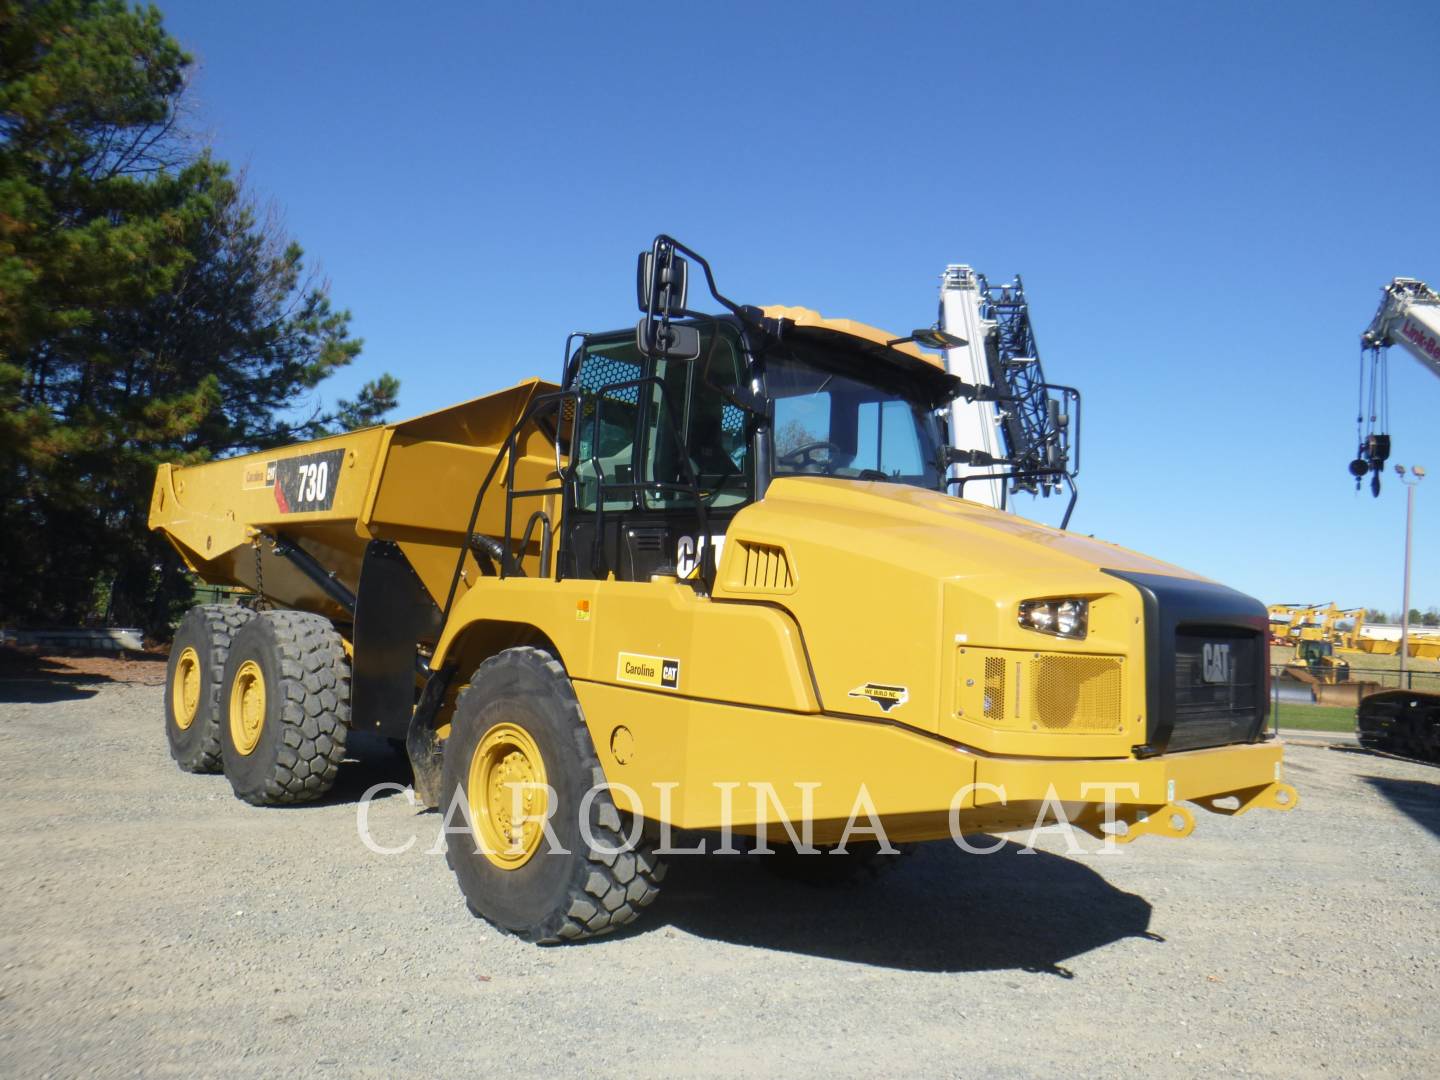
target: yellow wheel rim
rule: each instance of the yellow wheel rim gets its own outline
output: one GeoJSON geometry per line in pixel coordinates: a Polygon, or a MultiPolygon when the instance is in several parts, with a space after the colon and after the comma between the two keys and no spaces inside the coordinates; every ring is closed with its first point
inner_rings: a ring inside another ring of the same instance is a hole
{"type": "Polygon", "coordinates": [[[228,715],[230,732],[233,744],[239,753],[246,756],[253,752],[258,744],[264,725],[266,702],[266,694],[263,673],[256,661],[246,660],[240,667],[231,686],[228,715]]]}
{"type": "Polygon", "coordinates": [[[183,731],[191,727],[198,712],[201,693],[201,673],[198,652],[192,647],[187,646],[183,649],[178,658],[172,679],[172,710],[176,726],[183,731]]]}
{"type": "Polygon", "coordinates": [[[507,870],[519,869],[533,857],[543,838],[543,821],[548,811],[549,795],[543,758],[535,741],[523,728],[507,722],[493,725],[481,739],[473,755],[468,775],[467,794],[472,826],[480,850],[494,865],[507,870]]]}

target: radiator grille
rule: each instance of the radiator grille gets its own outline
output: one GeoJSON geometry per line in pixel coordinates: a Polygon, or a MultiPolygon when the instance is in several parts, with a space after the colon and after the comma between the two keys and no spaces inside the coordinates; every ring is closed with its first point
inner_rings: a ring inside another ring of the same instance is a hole
{"type": "Polygon", "coordinates": [[[1039,728],[1055,731],[1116,731],[1123,723],[1121,662],[1114,658],[1051,654],[1030,659],[1026,679],[1031,715],[1039,728]]]}
{"type": "Polygon", "coordinates": [[[1256,736],[1264,710],[1262,638],[1256,633],[1223,626],[1210,630],[1188,626],[1176,633],[1173,728],[1166,748],[1173,750],[1193,749],[1249,741],[1256,736]],[[1217,646],[1226,646],[1226,661],[1222,669],[1216,664],[1214,651],[1217,646]],[[1211,661],[1207,672],[1206,647],[1211,647],[1211,661]]]}
{"type": "Polygon", "coordinates": [[[1006,662],[1003,657],[991,656],[984,660],[984,679],[983,714],[986,719],[997,722],[1004,720],[1006,679],[1005,680],[1006,662]]]}
{"type": "Polygon", "coordinates": [[[790,591],[793,587],[793,579],[788,558],[783,548],[749,541],[741,541],[743,560],[739,585],[747,589],[770,591],[790,591]]]}

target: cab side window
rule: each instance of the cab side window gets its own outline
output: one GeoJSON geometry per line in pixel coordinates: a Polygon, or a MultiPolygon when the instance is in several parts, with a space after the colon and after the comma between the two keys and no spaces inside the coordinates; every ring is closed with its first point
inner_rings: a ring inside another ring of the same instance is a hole
{"type": "Polygon", "coordinates": [[[895,400],[862,401],[858,406],[857,452],[850,467],[899,479],[923,474],[926,470],[910,405],[906,402],[895,400]]]}
{"type": "MultiPolygon", "coordinates": [[[[597,510],[598,482],[601,478],[608,484],[630,484],[634,482],[636,438],[639,420],[639,405],[643,388],[633,384],[643,375],[643,361],[633,341],[593,345],[582,358],[575,385],[582,393],[575,459],[578,478],[577,509],[589,511],[597,510]]],[[[604,507],[606,511],[630,509],[634,504],[633,492],[607,492],[604,507]]]]}
{"type": "Polygon", "coordinates": [[[649,510],[693,506],[694,498],[687,486],[692,473],[708,508],[738,507],[750,500],[749,432],[744,411],[724,396],[740,387],[746,372],[735,330],[723,323],[702,333],[701,357],[695,361],[655,360],[656,384],[646,388],[651,401],[646,424],[644,480],[665,486],[644,492],[645,505],[649,510]]]}
{"type": "Polygon", "coordinates": [[[777,396],[774,403],[775,453],[782,463],[805,461],[812,456],[819,461],[828,460],[831,431],[832,400],[827,391],[818,391],[809,394],[790,396],[777,396]],[[805,452],[810,448],[814,448],[810,455],[805,452]]]}
{"type": "Polygon", "coordinates": [[[689,478],[694,475],[707,508],[739,507],[750,500],[749,426],[745,412],[724,396],[744,384],[746,368],[735,330],[723,324],[702,330],[700,359],[687,361],[643,357],[632,339],[592,343],[581,358],[574,385],[582,392],[575,456],[578,477],[577,510],[596,511],[600,481],[607,485],[604,511],[681,509],[695,506],[689,478]],[[609,490],[608,485],[632,485],[638,481],[648,485],[642,493],[609,490]]]}

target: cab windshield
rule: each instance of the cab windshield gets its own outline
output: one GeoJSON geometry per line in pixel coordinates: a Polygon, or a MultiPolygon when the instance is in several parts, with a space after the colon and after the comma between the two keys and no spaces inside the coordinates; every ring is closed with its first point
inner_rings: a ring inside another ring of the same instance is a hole
{"type": "Polygon", "coordinates": [[[785,349],[770,349],[764,357],[766,392],[774,404],[772,476],[814,475],[909,484],[933,490],[944,490],[939,454],[943,442],[935,411],[939,403],[929,401],[922,387],[901,373],[890,371],[877,361],[807,343],[787,342],[785,349]]]}

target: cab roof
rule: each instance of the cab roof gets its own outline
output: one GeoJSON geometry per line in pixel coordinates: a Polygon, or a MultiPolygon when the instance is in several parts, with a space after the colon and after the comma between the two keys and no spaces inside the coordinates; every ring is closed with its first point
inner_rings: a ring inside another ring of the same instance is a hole
{"type": "Polygon", "coordinates": [[[766,317],[787,320],[801,327],[809,327],[857,338],[869,343],[902,352],[911,357],[925,362],[941,371],[945,371],[943,359],[935,354],[925,352],[913,341],[906,341],[893,345],[888,344],[901,336],[870,325],[846,318],[828,318],[815,310],[800,306],[770,305],[761,309],[766,317]]]}

